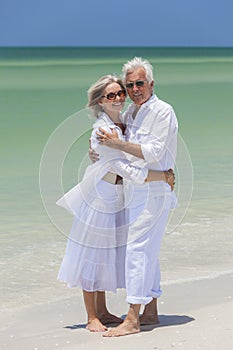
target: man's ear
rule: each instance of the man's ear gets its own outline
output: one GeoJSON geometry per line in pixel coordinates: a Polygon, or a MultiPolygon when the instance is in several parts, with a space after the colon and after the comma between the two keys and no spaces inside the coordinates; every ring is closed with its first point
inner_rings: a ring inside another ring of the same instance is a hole
{"type": "Polygon", "coordinates": [[[154,80],[152,80],[150,84],[153,89],[154,86],[154,80]]]}

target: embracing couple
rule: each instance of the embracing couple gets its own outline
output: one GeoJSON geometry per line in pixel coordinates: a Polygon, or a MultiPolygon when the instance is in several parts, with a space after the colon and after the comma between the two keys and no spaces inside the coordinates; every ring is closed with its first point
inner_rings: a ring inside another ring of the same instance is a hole
{"type": "Polygon", "coordinates": [[[173,172],[176,154],[178,125],[173,108],[154,94],[153,68],[147,60],[136,57],[125,64],[122,69],[122,79],[111,75],[106,75],[93,84],[88,91],[88,106],[93,112],[96,119],[92,129],[90,156],[93,162],[86,170],[81,182],[58,200],[57,204],[65,208],[75,216],[67,244],[66,252],[59,270],[58,279],[71,287],[78,287],[82,289],[87,315],[87,329],[94,332],[102,331],[105,337],[120,336],[140,332],[140,324],[158,324],[157,299],[161,295],[159,257],[162,237],[168,220],[170,210],[175,204],[175,195],[173,190],[175,177],[173,172]],[[116,292],[117,288],[125,288],[129,310],[124,320],[110,313],[106,307],[105,291],[116,292]],[[127,93],[133,102],[122,114],[127,93]],[[140,316],[140,305],[144,305],[144,312],[140,316]],[[107,325],[114,323],[118,326],[108,329],[107,325]]]}

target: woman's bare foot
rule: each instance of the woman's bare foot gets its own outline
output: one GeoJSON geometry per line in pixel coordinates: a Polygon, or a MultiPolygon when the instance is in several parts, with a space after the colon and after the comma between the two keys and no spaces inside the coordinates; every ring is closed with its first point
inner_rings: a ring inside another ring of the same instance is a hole
{"type": "Polygon", "coordinates": [[[98,315],[98,318],[102,324],[107,325],[116,323],[119,324],[123,322],[123,319],[120,318],[114,315],[109,313],[105,313],[105,314],[98,315]]]}
{"type": "Polygon", "coordinates": [[[98,318],[94,318],[96,319],[92,319],[88,321],[86,328],[88,330],[91,332],[105,332],[107,329],[107,327],[102,324],[98,318]]]}
{"type": "Polygon", "coordinates": [[[133,323],[128,320],[124,320],[124,322],[115,328],[110,329],[110,330],[103,334],[104,337],[116,337],[123,336],[131,334],[139,333],[140,331],[140,327],[138,323],[133,323]]]}
{"type": "Polygon", "coordinates": [[[107,325],[112,324],[118,324],[123,322],[124,321],[120,318],[110,313],[107,308],[106,303],[105,292],[103,291],[97,291],[96,294],[96,298],[95,302],[96,306],[96,314],[98,318],[102,323],[103,324],[107,325]]]}

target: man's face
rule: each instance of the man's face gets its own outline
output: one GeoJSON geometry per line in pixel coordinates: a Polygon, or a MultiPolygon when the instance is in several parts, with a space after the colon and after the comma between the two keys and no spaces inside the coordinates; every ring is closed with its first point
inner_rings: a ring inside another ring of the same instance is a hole
{"type": "Polygon", "coordinates": [[[139,84],[143,84],[143,86],[138,86],[134,83],[133,87],[127,88],[127,93],[128,91],[129,96],[134,103],[138,105],[142,105],[144,103],[151,97],[153,89],[154,84],[153,80],[150,84],[147,80],[146,77],[146,73],[144,69],[145,68],[139,68],[130,73],[126,76],[126,87],[128,83],[142,82],[143,80],[143,83],[139,83],[139,84]]]}

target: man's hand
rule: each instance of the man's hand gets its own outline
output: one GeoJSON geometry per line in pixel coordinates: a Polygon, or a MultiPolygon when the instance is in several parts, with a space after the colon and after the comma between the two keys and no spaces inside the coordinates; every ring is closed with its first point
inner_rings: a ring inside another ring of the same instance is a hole
{"type": "Polygon", "coordinates": [[[97,134],[97,138],[100,144],[107,146],[111,148],[119,148],[117,147],[120,141],[117,131],[115,129],[111,128],[112,132],[113,133],[109,133],[105,130],[101,128],[99,128],[99,130],[100,132],[95,133],[97,134]]]}
{"type": "Polygon", "coordinates": [[[99,160],[99,154],[94,151],[91,147],[91,139],[89,139],[89,148],[90,146],[89,151],[89,156],[90,160],[94,163],[99,160]]]}
{"type": "Polygon", "coordinates": [[[97,132],[97,140],[98,138],[100,144],[114,149],[118,149],[119,150],[130,154],[141,159],[145,159],[141,149],[141,145],[128,142],[119,139],[117,131],[111,127],[112,133],[108,133],[108,132],[101,128],[99,128],[100,132],[97,132]]]}
{"type": "Polygon", "coordinates": [[[171,187],[171,191],[175,190],[174,189],[175,183],[175,174],[173,170],[174,169],[168,169],[170,170],[163,172],[165,173],[166,181],[170,186],[171,187]]]}

